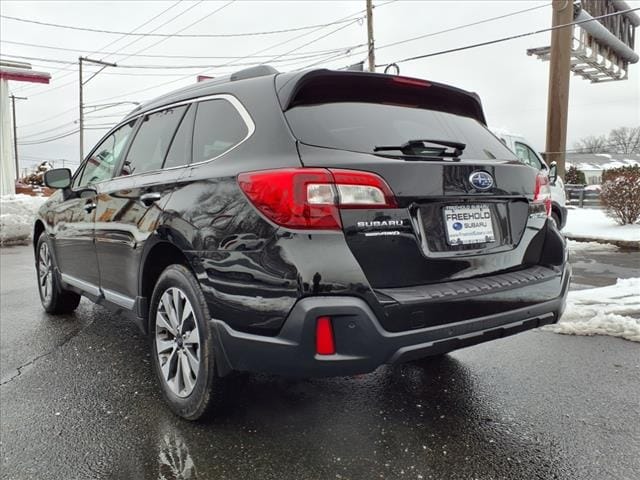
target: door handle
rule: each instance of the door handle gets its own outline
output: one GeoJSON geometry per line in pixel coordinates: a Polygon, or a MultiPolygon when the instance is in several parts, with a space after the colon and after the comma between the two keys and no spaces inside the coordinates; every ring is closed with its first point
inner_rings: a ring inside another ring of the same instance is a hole
{"type": "Polygon", "coordinates": [[[92,201],[88,203],[86,203],[83,207],[83,208],[87,213],[91,213],[97,206],[98,205],[94,202],[92,201]]]}
{"type": "Polygon", "coordinates": [[[161,193],[159,192],[151,192],[141,195],[140,200],[144,205],[148,207],[152,205],[156,201],[161,199],[161,193]]]}

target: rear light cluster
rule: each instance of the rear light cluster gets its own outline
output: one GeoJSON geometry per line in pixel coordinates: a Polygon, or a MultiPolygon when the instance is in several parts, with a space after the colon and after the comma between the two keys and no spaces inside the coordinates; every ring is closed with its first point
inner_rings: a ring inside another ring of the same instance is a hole
{"type": "Polygon", "coordinates": [[[551,195],[550,184],[548,176],[542,173],[538,173],[536,180],[535,186],[533,203],[534,205],[543,206],[547,216],[551,216],[551,210],[552,204],[551,195]]]}
{"type": "Polygon", "coordinates": [[[397,208],[396,200],[392,191],[383,179],[377,175],[369,172],[334,169],[312,168],[290,168],[243,173],[238,176],[238,182],[241,188],[253,205],[264,215],[279,226],[295,229],[324,229],[337,230],[341,229],[339,209],[378,208],[382,209],[397,208]]]}

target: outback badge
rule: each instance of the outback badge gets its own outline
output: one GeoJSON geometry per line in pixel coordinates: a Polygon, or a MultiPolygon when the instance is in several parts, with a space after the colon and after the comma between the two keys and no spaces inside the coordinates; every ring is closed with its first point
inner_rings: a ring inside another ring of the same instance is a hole
{"type": "Polygon", "coordinates": [[[474,188],[478,190],[484,191],[488,190],[493,187],[494,183],[493,177],[489,173],[485,171],[476,171],[471,173],[469,177],[469,181],[474,188]]]}

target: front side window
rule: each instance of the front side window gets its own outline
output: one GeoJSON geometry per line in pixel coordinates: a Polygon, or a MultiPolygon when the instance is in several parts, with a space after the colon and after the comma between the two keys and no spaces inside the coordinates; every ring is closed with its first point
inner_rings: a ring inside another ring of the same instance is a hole
{"type": "Polygon", "coordinates": [[[136,135],[133,140],[122,170],[121,175],[127,175],[138,174],[162,168],[170,144],[187,107],[184,105],[145,115],[136,135]]]}
{"type": "Polygon", "coordinates": [[[515,142],[515,152],[517,157],[524,163],[540,171],[543,167],[542,164],[533,150],[526,145],[519,142],[515,142]]]}
{"type": "Polygon", "coordinates": [[[134,119],[109,135],[93,152],[90,157],[86,160],[81,174],[77,177],[77,181],[74,187],[83,187],[107,180],[112,177],[124,151],[124,148],[131,133],[136,120],[134,119]]]}
{"type": "Polygon", "coordinates": [[[212,159],[224,153],[243,140],[248,135],[248,129],[246,124],[235,107],[225,99],[214,99],[198,103],[193,138],[193,149],[192,162],[196,163],[212,159]]]}

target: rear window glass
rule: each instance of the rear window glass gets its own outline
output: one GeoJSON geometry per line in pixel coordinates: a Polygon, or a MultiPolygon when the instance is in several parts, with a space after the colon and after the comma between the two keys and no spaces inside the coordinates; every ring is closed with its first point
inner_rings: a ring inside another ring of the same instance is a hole
{"type": "MultiPolygon", "coordinates": [[[[369,103],[341,102],[307,106],[299,106],[288,110],[285,114],[295,136],[305,144],[361,152],[373,152],[374,147],[379,146],[401,145],[410,140],[422,140],[427,139],[459,142],[467,144],[461,158],[478,160],[497,159],[516,160],[513,153],[478,121],[469,117],[438,111],[394,105],[369,103]]],[[[384,152],[389,155],[396,152],[384,152]]]]}

